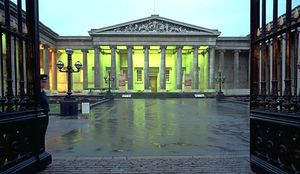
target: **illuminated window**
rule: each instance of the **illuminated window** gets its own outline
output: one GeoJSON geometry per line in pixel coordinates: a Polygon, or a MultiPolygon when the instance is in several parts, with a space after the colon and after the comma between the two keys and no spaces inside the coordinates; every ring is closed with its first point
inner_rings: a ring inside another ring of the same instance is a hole
{"type": "Polygon", "coordinates": [[[137,69],[137,78],[136,78],[138,82],[141,82],[142,80],[142,69],[137,69]]]}
{"type": "Polygon", "coordinates": [[[166,69],[166,73],[165,71],[166,75],[165,73],[166,81],[169,82],[170,82],[170,69],[166,69]]]}

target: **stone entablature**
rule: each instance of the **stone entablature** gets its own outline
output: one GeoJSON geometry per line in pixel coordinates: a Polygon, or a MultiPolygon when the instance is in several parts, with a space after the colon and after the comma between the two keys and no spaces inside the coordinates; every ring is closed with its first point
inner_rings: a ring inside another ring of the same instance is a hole
{"type": "Polygon", "coordinates": [[[216,45],[216,49],[221,50],[250,50],[250,38],[246,36],[247,37],[218,37],[217,40],[216,45]]]}

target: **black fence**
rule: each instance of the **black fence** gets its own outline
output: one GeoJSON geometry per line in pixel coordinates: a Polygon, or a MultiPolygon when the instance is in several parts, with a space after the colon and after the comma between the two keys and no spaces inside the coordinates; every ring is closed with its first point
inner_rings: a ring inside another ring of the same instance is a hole
{"type": "Polygon", "coordinates": [[[9,0],[0,0],[0,30],[1,34],[0,45],[0,132],[0,173],[14,173],[19,172],[30,173],[34,173],[42,168],[51,162],[51,155],[45,152],[44,138],[48,123],[48,116],[42,113],[39,104],[40,93],[39,74],[40,70],[39,53],[39,29],[38,6],[38,0],[23,0],[25,5],[22,11],[22,0],[18,0],[16,5],[9,0]]]}
{"type": "MultiPolygon", "coordinates": [[[[292,9],[292,2],[291,0],[286,0],[286,13],[280,17],[278,14],[278,0],[273,0],[271,11],[273,15],[273,20],[266,24],[266,0],[251,0],[251,89],[250,100],[251,106],[250,127],[250,150],[251,166],[252,170],[258,173],[262,173],[266,172],[273,173],[300,173],[300,84],[299,78],[300,74],[299,45],[299,33],[300,29],[299,6],[300,4],[293,4],[296,8],[292,9]]],[[[293,1],[295,3],[299,3],[299,1],[293,1]]]]}

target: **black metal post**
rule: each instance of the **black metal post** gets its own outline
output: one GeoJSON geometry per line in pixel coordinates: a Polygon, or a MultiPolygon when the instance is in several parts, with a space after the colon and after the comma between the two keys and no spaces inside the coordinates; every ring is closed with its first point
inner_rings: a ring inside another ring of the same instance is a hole
{"type": "Polygon", "coordinates": [[[78,114],[78,103],[76,99],[71,96],[72,92],[72,73],[74,73],[79,72],[82,65],[80,62],[76,62],[74,66],[78,69],[77,70],[73,70],[72,65],[72,58],[73,50],[67,47],[66,52],[68,56],[68,62],[67,66],[63,71],[64,66],[63,62],[59,61],[58,60],[57,65],[58,67],[60,72],[65,72],[67,73],[68,85],[67,89],[68,87],[67,95],[64,99],[60,101],[60,115],[63,116],[77,116],[78,114]]]}
{"type": "Polygon", "coordinates": [[[222,82],[223,84],[225,79],[226,78],[222,77],[222,72],[218,72],[218,77],[216,79],[219,84],[219,89],[216,96],[216,100],[220,100],[224,98],[224,95],[222,91],[222,82]]]}
{"type": "Polygon", "coordinates": [[[72,90],[72,78],[71,80],[72,76],[72,71],[73,73],[72,64],[72,58],[73,50],[71,49],[66,49],[66,52],[68,56],[67,74],[68,78],[67,76],[68,80],[68,89],[67,96],[65,97],[70,98],[71,98],[72,90]]]}
{"type": "Polygon", "coordinates": [[[108,83],[108,89],[107,93],[105,97],[106,98],[112,99],[113,97],[113,95],[111,93],[111,82],[114,81],[114,77],[111,77],[111,71],[108,71],[108,77],[104,77],[105,83],[108,83]]]}

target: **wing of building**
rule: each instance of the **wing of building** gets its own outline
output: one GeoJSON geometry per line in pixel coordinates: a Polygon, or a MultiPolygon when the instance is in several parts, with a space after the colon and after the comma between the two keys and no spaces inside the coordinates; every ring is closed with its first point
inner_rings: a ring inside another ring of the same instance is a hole
{"type": "Polygon", "coordinates": [[[77,60],[81,62],[83,66],[79,73],[73,73],[73,92],[85,92],[89,88],[103,88],[107,87],[105,79],[109,73],[113,79],[111,86],[114,92],[215,92],[218,87],[217,80],[220,71],[223,82],[223,87],[225,94],[249,94],[249,37],[220,37],[220,31],[193,25],[155,15],[148,17],[111,26],[87,31],[89,36],[60,36],[51,29],[41,23],[40,26],[40,39],[41,43],[40,50],[41,73],[48,74],[50,82],[48,88],[53,94],[67,91],[67,74],[58,71],[55,63],[59,60],[67,64],[67,55],[64,49],[71,48],[75,51],[72,56],[73,65],[77,60]]]}

